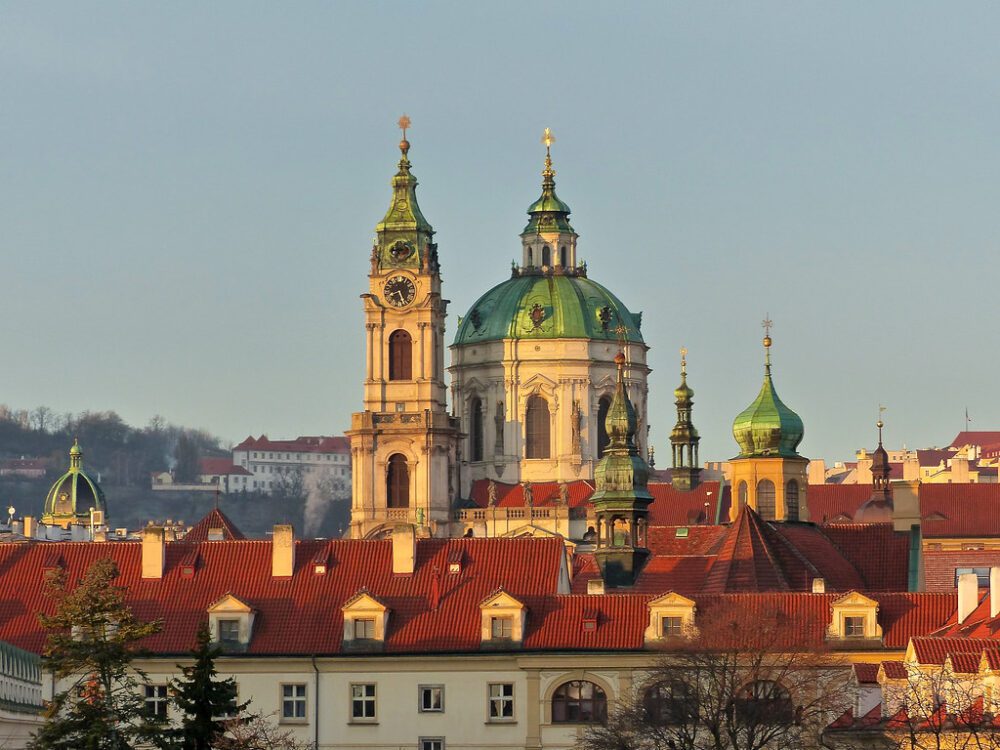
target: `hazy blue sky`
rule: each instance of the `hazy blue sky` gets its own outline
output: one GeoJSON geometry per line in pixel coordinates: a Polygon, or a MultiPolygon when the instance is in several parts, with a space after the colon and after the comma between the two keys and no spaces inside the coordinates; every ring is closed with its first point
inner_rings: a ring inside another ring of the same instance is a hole
{"type": "Polygon", "coordinates": [[[1000,279],[1000,8],[994,3],[897,3],[293,3],[253,2],[4,3],[0,8],[0,301],[3,325],[0,401],[28,409],[44,403],[58,410],[113,409],[139,425],[155,414],[237,440],[249,433],[282,436],[338,432],[360,406],[363,359],[362,306],[373,228],[388,206],[401,112],[413,117],[411,157],[424,213],[437,230],[446,294],[452,301],[448,335],[477,296],[508,275],[527,207],[539,193],[543,127],[552,127],[559,194],[569,205],[591,275],[644,315],[643,332],[650,347],[652,437],[665,463],[679,346],[687,345],[703,459],[723,459],[735,453],[730,420],[755,397],[761,381],[761,318],[773,317],[775,380],[781,396],[805,421],[804,455],[841,460],[873,439],[877,403],[887,403],[888,443],[946,444],[962,426],[967,405],[978,429],[999,428],[997,290],[1000,279]]]}

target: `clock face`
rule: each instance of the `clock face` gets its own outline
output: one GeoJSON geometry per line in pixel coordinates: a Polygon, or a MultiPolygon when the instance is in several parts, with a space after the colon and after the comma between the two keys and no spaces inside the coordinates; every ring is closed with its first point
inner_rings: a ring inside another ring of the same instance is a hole
{"type": "Polygon", "coordinates": [[[385,299],[392,305],[396,307],[403,307],[409,304],[413,301],[415,294],[415,287],[413,282],[410,278],[400,275],[389,278],[385,285],[384,292],[385,299]]]}

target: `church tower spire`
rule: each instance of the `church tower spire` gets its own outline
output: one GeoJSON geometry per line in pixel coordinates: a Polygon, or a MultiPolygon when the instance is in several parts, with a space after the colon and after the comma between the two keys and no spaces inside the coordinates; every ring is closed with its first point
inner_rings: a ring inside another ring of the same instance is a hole
{"type": "Polygon", "coordinates": [[[363,411],[353,414],[350,435],[352,451],[352,537],[366,537],[383,532],[389,524],[408,523],[422,528],[422,533],[438,534],[447,532],[452,501],[457,487],[457,426],[448,413],[444,373],[445,323],[448,301],[442,298],[440,270],[433,229],[420,210],[416,197],[417,181],[411,170],[407,132],[412,122],[405,114],[398,123],[403,135],[397,172],[392,179],[392,201],[383,219],[377,224],[367,293],[361,295],[364,305],[367,353],[363,411]]]}
{"type": "Polygon", "coordinates": [[[552,164],[551,147],[556,139],[549,128],[545,128],[542,138],[546,153],[542,175],[542,194],[528,209],[529,221],[521,235],[523,255],[521,268],[515,268],[515,274],[539,274],[552,273],[585,275],[585,268],[577,266],[576,255],[577,235],[569,221],[570,207],[557,197],[555,190],[555,171],[552,164]]]}
{"type": "Polygon", "coordinates": [[[596,467],[594,477],[596,490],[592,497],[597,523],[597,547],[595,555],[606,585],[611,586],[629,586],[633,584],[647,556],[648,507],[653,499],[648,489],[648,466],[640,455],[635,440],[637,422],[635,410],[627,394],[624,383],[625,355],[620,351],[615,360],[617,371],[616,390],[607,414],[606,425],[609,443],[602,458],[596,467]]]}
{"type": "Polygon", "coordinates": [[[675,489],[686,491],[693,489],[699,484],[701,470],[699,466],[698,448],[700,437],[692,422],[693,390],[688,386],[686,378],[686,348],[681,348],[681,383],[674,392],[677,412],[677,421],[671,433],[672,459],[671,483],[675,489]]]}

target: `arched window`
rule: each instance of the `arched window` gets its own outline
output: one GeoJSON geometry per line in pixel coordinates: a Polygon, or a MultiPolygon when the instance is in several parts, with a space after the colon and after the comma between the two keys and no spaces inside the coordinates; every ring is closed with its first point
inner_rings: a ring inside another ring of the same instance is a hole
{"type": "Polygon", "coordinates": [[[786,486],[785,498],[786,508],[786,519],[792,521],[799,521],[799,486],[796,480],[789,480],[786,486]]]}
{"type": "Polygon", "coordinates": [[[697,699],[690,684],[679,679],[658,682],[647,689],[644,695],[644,708],[647,719],[652,725],[667,725],[686,724],[697,718],[698,710],[697,699]]]}
{"type": "Polygon", "coordinates": [[[564,268],[567,266],[568,258],[567,248],[564,245],[560,250],[560,265],[564,268]]]}
{"type": "Polygon", "coordinates": [[[739,507],[744,507],[747,503],[747,484],[745,481],[741,481],[738,488],[738,499],[739,507]]]}
{"type": "Polygon", "coordinates": [[[484,430],[483,407],[482,400],[478,397],[473,397],[470,403],[470,460],[475,461],[482,461],[484,450],[483,442],[484,438],[484,430]]]}
{"type": "Polygon", "coordinates": [[[550,455],[550,418],[548,405],[545,399],[538,395],[532,395],[527,400],[525,435],[526,440],[525,455],[526,459],[548,459],[550,455]]]}
{"type": "Polygon", "coordinates": [[[600,398],[598,404],[597,444],[597,457],[601,458],[609,443],[609,438],[606,426],[606,420],[611,402],[610,396],[605,395],[600,398]]]}
{"type": "Polygon", "coordinates": [[[527,266],[531,268],[534,264],[533,255],[533,248],[529,247],[527,251],[527,266]]]}
{"type": "Polygon", "coordinates": [[[542,266],[549,266],[551,263],[551,251],[550,247],[546,245],[542,250],[542,266]]]}
{"type": "Polygon", "coordinates": [[[772,481],[767,479],[763,479],[758,482],[756,490],[756,510],[762,520],[775,520],[775,487],[772,481]]]}
{"type": "Polygon", "coordinates": [[[758,680],[742,688],[734,702],[735,714],[741,722],[748,725],[779,724],[791,724],[795,719],[795,711],[788,691],[778,683],[770,680],[758,680]]]}
{"type": "Polygon", "coordinates": [[[409,508],[409,475],[406,457],[398,453],[390,456],[387,469],[386,487],[387,507],[392,508],[409,508]]]}
{"type": "Polygon", "coordinates": [[[552,723],[592,723],[596,722],[605,723],[607,716],[607,700],[604,691],[597,685],[588,681],[571,681],[561,685],[554,693],[552,699],[552,723]]]}
{"type": "Polygon", "coordinates": [[[412,380],[412,340],[410,334],[406,331],[401,329],[393,332],[389,338],[389,380],[412,380]]]}

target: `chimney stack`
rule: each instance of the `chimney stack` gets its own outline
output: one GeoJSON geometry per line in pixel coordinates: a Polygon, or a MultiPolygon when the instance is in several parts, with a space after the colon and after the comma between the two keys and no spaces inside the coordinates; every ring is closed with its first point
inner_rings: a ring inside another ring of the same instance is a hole
{"type": "Polygon", "coordinates": [[[393,564],[392,570],[393,574],[412,574],[415,569],[415,531],[413,526],[408,524],[400,524],[393,528],[391,537],[393,564]]]}
{"type": "Polygon", "coordinates": [[[825,594],[825,578],[814,578],[812,582],[812,593],[817,594],[825,594]]]}
{"type": "Polygon", "coordinates": [[[959,576],[958,587],[958,623],[962,624],[976,608],[978,605],[978,581],[976,573],[964,573],[959,576]]]}
{"type": "Polygon", "coordinates": [[[36,520],[33,516],[27,515],[23,519],[23,536],[27,539],[31,539],[35,538],[37,531],[37,525],[36,520]]]}
{"type": "Polygon", "coordinates": [[[1000,568],[993,566],[990,570],[990,618],[996,618],[1000,613],[1000,568]]]}
{"type": "Polygon", "coordinates": [[[143,579],[158,579],[163,577],[165,566],[165,536],[163,527],[149,526],[142,530],[142,558],[141,563],[143,579]]]}
{"type": "Polygon", "coordinates": [[[292,577],[294,570],[295,543],[293,527],[289,524],[281,524],[273,526],[272,541],[272,577],[292,577]]]}

